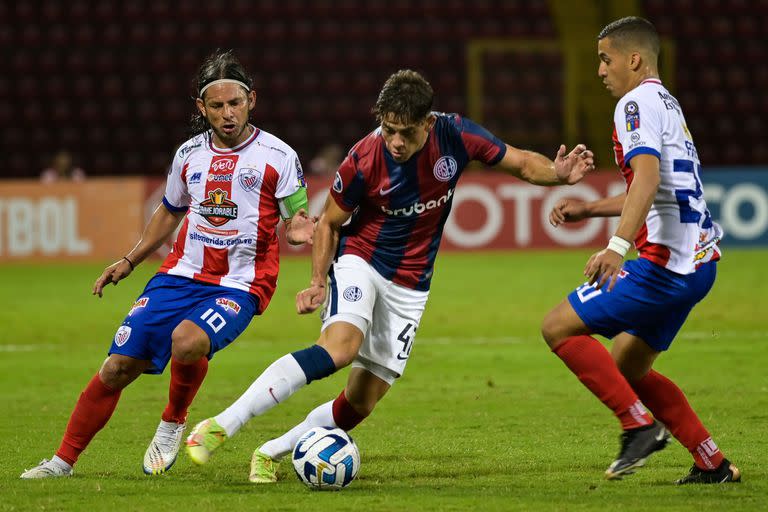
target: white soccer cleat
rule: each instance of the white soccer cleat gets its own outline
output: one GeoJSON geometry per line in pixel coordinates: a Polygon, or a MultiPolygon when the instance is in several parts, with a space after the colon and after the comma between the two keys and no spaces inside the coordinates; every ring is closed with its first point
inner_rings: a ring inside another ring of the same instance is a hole
{"type": "Polygon", "coordinates": [[[172,467],[176,460],[181,444],[186,426],[185,423],[180,424],[173,422],[166,422],[161,420],[154,437],[151,442],[144,455],[143,468],[144,473],[148,475],[155,475],[164,473],[172,467]]]}
{"type": "Polygon", "coordinates": [[[37,466],[22,473],[20,477],[22,479],[38,479],[47,478],[70,477],[72,476],[73,472],[72,468],[66,468],[52,460],[44,459],[37,466]]]}

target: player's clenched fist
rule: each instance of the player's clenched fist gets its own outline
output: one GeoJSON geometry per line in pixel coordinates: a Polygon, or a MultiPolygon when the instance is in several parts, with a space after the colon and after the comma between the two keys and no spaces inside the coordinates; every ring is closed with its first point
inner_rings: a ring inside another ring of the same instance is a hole
{"type": "Polygon", "coordinates": [[[310,287],[299,292],[296,297],[296,303],[297,313],[304,314],[313,312],[322,305],[325,299],[326,291],[324,285],[313,284],[310,287]]]}
{"type": "Polygon", "coordinates": [[[570,199],[561,199],[555,206],[550,213],[549,218],[550,224],[555,227],[568,222],[575,222],[583,219],[587,217],[587,213],[586,202],[580,200],[570,199]]]}

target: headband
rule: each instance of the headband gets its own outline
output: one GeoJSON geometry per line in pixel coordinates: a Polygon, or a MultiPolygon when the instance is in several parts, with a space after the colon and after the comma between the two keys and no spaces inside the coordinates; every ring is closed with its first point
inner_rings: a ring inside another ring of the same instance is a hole
{"type": "Polygon", "coordinates": [[[234,79],[229,79],[226,78],[222,79],[218,79],[211,82],[207,84],[200,89],[199,96],[201,98],[206,90],[211,86],[223,83],[233,83],[242,86],[246,91],[250,91],[250,88],[244,82],[234,79]]]}

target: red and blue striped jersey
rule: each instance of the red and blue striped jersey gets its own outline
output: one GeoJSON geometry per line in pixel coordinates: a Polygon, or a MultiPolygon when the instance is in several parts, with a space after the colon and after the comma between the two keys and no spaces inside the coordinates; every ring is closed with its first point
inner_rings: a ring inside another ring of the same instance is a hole
{"type": "Polygon", "coordinates": [[[342,228],[337,256],[349,254],[363,258],[383,277],[407,288],[425,291],[429,289],[436,257],[444,226],[450,212],[455,187],[464,169],[470,161],[477,160],[488,165],[494,165],[502,159],[506,151],[506,145],[483,127],[456,114],[435,113],[437,119],[428,136],[425,146],[404,163],[397,163],[387,150],[379,127],[354,146],[340,166],[330,192],[338,206],[346,211],[354,211],[350,222],[342,228]]]}

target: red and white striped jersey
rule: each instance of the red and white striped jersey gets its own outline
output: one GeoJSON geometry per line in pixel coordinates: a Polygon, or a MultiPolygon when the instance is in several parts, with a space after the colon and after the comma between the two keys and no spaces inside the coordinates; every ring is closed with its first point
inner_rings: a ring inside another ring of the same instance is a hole
{"type": "Polygon", "coordinates": [[[254,132],[246,141],[231,150],[214,147],[210,131],[196,136],[181,145],[169,170],[163,204],[172,212],[188,211],[172,249],[158,272],[187,277],[202,282],[248,291],[259,299],[259,314],[265,310],[275,290],[279,267],[279,253],[276,228],[280,218],[278,199],[286,197],[306,186],[297,154],[290,146],[271,134],[253,127],[254,132]]]}
{"type": "Polygon", "coordinates": [[[616,160],[629,189],[634,176],[630,161],[638,154],[649,154],[658,158],[660,165],[660,184],[647,217],[635,240],[635,245],[640,256],[679,274],[690,274],[702,263],[721,258],[718,244],[723,235],[721,227],[713,221],[707,208],[700,176],[701,166],[698,155],[679,103],[657,79],[647,79],[620,99],[615,109],[613,141],[616,160]]]}

